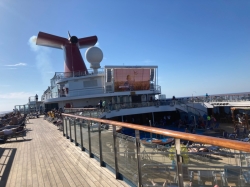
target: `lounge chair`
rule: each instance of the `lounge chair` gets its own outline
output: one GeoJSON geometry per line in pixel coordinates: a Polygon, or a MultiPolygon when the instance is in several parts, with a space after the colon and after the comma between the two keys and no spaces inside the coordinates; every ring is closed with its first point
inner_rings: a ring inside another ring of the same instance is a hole
{"type": "MultiPolygon", "coordinates": [[[[0,138],[4,140],[5,143],[8,139],[15,138],[16,138],[17,141],[17,137],[23,137],[21,138],[25,139],[24,137],[26,132],[26,128],[25,130],[24,126],[16,126],[18,127],[13,127],[17,129],[10,134],[6,135],[1,135],[0,138]]],[[[8,128],[4,129],[1,131],[8,129],[8,128]]],[[[11,129],[10,127],[9,129],[11,129]]]]}
{"type": "Polygon", "coordinates": [[[204,185],[205,185],[205,181],[211,181],[214,186],[217,182],[216,180],[216,176],[214,172],[209,170],[201,170],[199,171],[198,172],[198,183],[204,185]]]}

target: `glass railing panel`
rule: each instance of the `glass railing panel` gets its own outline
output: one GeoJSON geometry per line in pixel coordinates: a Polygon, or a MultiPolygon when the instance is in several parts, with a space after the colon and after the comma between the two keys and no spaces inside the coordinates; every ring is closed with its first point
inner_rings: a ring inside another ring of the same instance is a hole
{"type": "Polygon", "coordinates": [[[70,125],[70,121],[72,120],[68,119],[67,120],[67,137],[70,138],[70,127],[71,129],[70,125]]]}
{"type": "Polygon", "coordinates": [[[241,165],[243,167],[250,167],[250,153],[246,152],[240,151],[240,155],[241,165]]]}
{"type": "Polygon", "coordinates": [[[114,153],[113,133],[113,129],[112,125],[104,124],[103,124],[102,137],[102,147],[103,161],[114,169],[115,168],[114,153]]]}
{"type": "Polygon", "coordinates": [[[90,111],[91,115],[91,117],[98,118],[99,118],[98,112],[95,110],[94,111],[90,111]]]}
{"type": "Polygon", "coordinates": [[[84,117],[91,117],[91,115],[90,111],[84,111],[83,114],[84,117]]]}
{"type": "Polygon", "coordinates": [[[99,148],[99,129],[98,131],[99,124],[96,122],[91,122],[90,125],[90,132],[91,146],[91,150],[94,155],[98,157],[100,156],[99,151],[100,153],[99,148]]]}
{"type": "Polygon", "coordinates": [[[88,131],[88,122],[85,120],[83,120],[82,123],[82,131],[83,143],[83,147],[88,150],[89,150],[89,146],[88,131]]]}
{"type": "Polygon", "coordinates": [[[63,132],[66,137],[67,135],[66,129],[67,121],[64,117],[63,124],[63,132]]]}
{"type": "Polygon", "coordinates": [[[76,143],[78,143],[78,145],[81,145],[81,135],[80,132],[81,134],[80,130],[81,124],[82,122],[79,120],[77,120],[75,121],[76,125],[76,143]]]}
{"type": "Polygon", "coordinates": [[[208,185],[212,186],[216,185],[223,186],[234,186],[241,187],[248,186],[246,182],[250,182],[250,178],[248,179],[250,169],[249,162],[250,154],[240,151],[214,146],[203,144],[194,144],[193,142],[192,146],[188,146],[182,145],[181,151],[182,150],[181,154],[183,159],[182,169],[183,175],[183,182],[187,184],[189,180],[192,185],[208,185]]]}
{"type": "Polygon", "coordinates": [[[175,184],[177,180],[176,171],[176,157],[175,148],[170,147],[172,143],[175,140],[172,138],[158,139],[154,139],[148,138],[150,139],[145,139],[141,140],[141,161],[142,181],[143,185],[154,186],[158,186],[156,185],[163,186],[169,184],[175,184]]]}
{"type": "Polygon", "coordinates": [[[137,163],[136,149],[135,138],[130,136],[125,135],[120,133],[117,133],[117,137],[118,153],[118,162],[119,172],[129,180],[135,184],[135,186],[138,182],[138,178],[137,163]]]}
{"type": "Polygon", "coordinates": [[[75,141],[75,137],[74,128],[74,120],[76,119],[73,119],[71,120],[70,121],[71,135],[71,140],[75,141]]]}

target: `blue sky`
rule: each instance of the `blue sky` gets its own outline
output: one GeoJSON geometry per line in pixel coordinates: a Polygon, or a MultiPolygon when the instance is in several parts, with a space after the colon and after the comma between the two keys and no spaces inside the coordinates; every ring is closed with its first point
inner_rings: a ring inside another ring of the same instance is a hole
{"type": "MultiPolygon", "coordinates": [[[[246,0],[237,1],[233,0],[215,1],[185,0],[181,1],[160,0],[156,1],[150,0],[137,1],[133,0],[120,1],[110,0],[105,1],[97,0],[77,0],[73,1],[57,0],[27,0],[23,1],[5,0],[0,0],[0,111],[12,110],[15,105],[27,104],[29,96],[42,95],[43,91],[48,87],[54,72],[64,72],[64,58],[61,50],[43,47],[32,48],[29,41],[40,31],[60,36],[67,37],[67,31],[80,38],[94,35],[98,35],[98,44],[104,54],[104,59],[101,63],[102,68],[105,65],[158,65],[159,81],[163,93],[168,97],[176,96],[177,97],[195,95],[243,92],[249,92],[250,64],[250,1],[246,0]]],[[[81,50],[84,57],[85,49],[81,50]]],[[[85,60],[88,68],[90,64],[85,60]]]]}

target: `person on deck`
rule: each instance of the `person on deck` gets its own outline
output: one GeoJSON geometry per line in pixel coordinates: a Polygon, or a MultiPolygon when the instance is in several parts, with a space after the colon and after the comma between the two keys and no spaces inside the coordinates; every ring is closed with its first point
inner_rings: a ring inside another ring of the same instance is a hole
{"type": "Polygon", "coordinates": [[[16,127],[18,128],[4,129],[1,131],[0,132],[0,136],[7,135],[11,135],[21,130],[22,129],[24,128],[22,127],[16,127]]]}
{"type": "Polygon", "coordinates": [[[101,111],[102,111],[103,105],[102,99],[101,101],[100,99],[99,106],[101,111]]]}
{"type": "Polygon", "coordinates": [[[208,114],[207,116],[207,128],[210,128],[211,122],[211,118],[208,114]]]}
{"type": "Polygon", "coordinates": [[[105,112],[105,103],[106,105],[105,99],[102,103],[103,108],[103,112],[105,112]]]}

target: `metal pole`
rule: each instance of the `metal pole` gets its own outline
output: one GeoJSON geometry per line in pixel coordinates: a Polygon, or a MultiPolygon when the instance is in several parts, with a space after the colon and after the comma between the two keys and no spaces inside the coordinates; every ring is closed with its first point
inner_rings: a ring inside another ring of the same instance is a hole
{"type": "Polygon", "coordinates": [[[93,157],[92,154],[91,145],[91,141],[90,128],[90,124],[92,127],[92,121],[88,121],[88,133],[89,147],[89,157],[92,158],[93,157]]]}
{"type": "Polygon", "coordinates": [[[142,176],[141,165],[140,150],[140,134],[139,130],[135,130],[136,144],[137,161],[138,179],[138,186],[140,187],[144,186],[142,184],[142,176]]]}
{"type": "Polygon", "coordinates": [[[83,141],[82,128],[82,123],[80,123],[80,130],[81,144],[81,150],[84,151],[85,151],[85,149],[83,145],[83,141]]]}
{"type": "MultiPolygon", "coordinates": [[[[152,141],[152,133],[150,131],[150,138],[152,141]]],[[[149,120],[149,124],[151,128],[151,120],[149,120]]]]}
{"type": "Polygon", "coordinates": [[[193,115],[195,128],[196,130],[197,127],[195,115],[193,115]]]}
{"type": "Polygon", "coordinates": [[[102,168],[103,164],[103,160],[102,149],[102,145],[101,130],[101,124],[100,122],[98,126],[99,138],[99,149],[100,161],[100,165],[102,168]]]}
{"type": "Polygon", "coordinates": [[[154,113],[152,111],[152,123],[154,126],[154,113]]]}
{"type": "Polygon", "coordinates": [[[175,139],[176,156],[176,169],[177,167],[176,173],[177,171],[178,185],[179,187],[183,187],[183,178],[182,163],[182,158],[180,152],[181,147],[179,146],[181,146],[180,143],[180,139],[175,139]]]}
{"type": "Polygon", "coordinates": [[[76,132],[76,124],[75,120],[77,119],[74,119],[74,128],[75,142],[75,146],[78,146],[76,132]]]}
{"type": "Polygon", "coordinates": [[[68,121],[66,117],[66,119],[66,138],[69,139],[68,130],[68,126],[69,118],[68,121]]]}
{"type": "Polygon", "coordinates": [[[71,129],[71,123],[69,119],[69,123],[70,135],[70,141],[73,142],[71,129]]]}
{"type": "Polygon", "coordinates": [[[65,136],[65,127],[66,121],[64,117],[63,122],[63,136],[65,136]]]}
{"type": "Polygon", "coordinates": [[[113,126],[113,148],[114,152],[115,166],[115,171],[116,179],[119,179],[120,178],[118,164],[118,157],[117,150],[116,135],[116,126],[113,126]]]}

